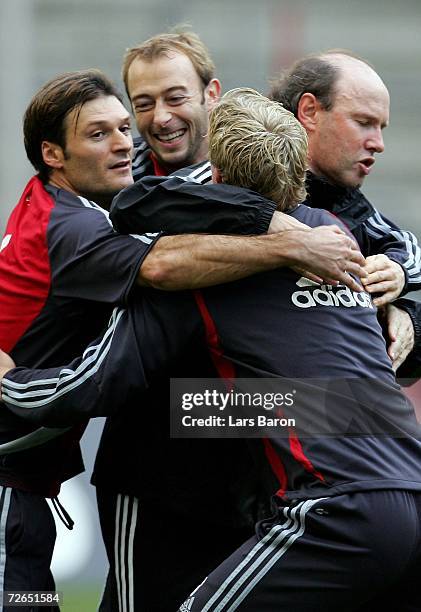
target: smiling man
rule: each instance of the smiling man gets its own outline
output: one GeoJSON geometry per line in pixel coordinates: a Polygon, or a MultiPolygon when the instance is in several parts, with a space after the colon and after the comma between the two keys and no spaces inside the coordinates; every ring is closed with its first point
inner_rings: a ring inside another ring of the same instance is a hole
{"type": "Polygon", "coordinates": [[[208,150],[207,136],[208,122],[208,113],[219,97],[220,91],[220,82],[215,78],[210,78],[212,74],[212,65],[201,70],[194,67],[191,58],[182,51],[174,49],[150,59],[137,55],[130,64],[125,75],[134,113],[139,130],[153,151],[155,159],[166,171],[193,164],[207,158],[208,150]]]}
{"type": "Polygon", "coordinates": [[[134,179],[147,174],[165,175],[184,167],[206,160],[208,156],[208,113],[215,106],[221,91],[220,81],[215,77],[215,66],[205,46],[195,33],[184,31],[175,31],[171,33],[159,34],[128,50],[124,60],[122,74],[138,129],[143,139],[138,145],[134,162],[134,179]]]}

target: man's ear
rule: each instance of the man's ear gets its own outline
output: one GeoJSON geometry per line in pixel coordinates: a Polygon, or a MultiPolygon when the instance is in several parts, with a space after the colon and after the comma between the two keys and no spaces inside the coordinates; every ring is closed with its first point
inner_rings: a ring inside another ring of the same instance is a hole
{"type": "Polygon", "coordinates": [[[218,101],[220,97],[221,91],[221,84],[218,79],[214,78],[208,84],[205,89],[205,97],[207,109],[211,111],[218,101]]]}
{"type": "Polygon", "coordinates": [[[219,169],[212,165],[211,164],[212,174],[212,182],[215,183],[223,183],[223,178],[221,173],[219,169]]]}
{"type": "Polygon", "coordinates": [[[59,169],[63,167],[64,155],[63,149],[60,145],[47,141],[43,141],[41,145],[41,150],[44,163],[52,168],[59,169]]]}
{"type": "Polygon", "coordinates": [[[311,132],[315,130],[317,125],[319,114],[322,108],[316,97],[310,93],[304,93],[299,100],[297,111],[297,118],[306,130],[307,132],[311,132]]]}

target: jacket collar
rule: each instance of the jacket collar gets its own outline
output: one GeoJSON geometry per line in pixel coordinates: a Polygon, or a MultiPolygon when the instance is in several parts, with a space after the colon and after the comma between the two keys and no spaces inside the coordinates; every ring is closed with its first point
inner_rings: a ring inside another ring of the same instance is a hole
{"type": "Polygon", "coordinates": [[[306,185],[308,195],[305,203],[311,207],[324,209],[334,214],[344,221],[351,231],[356,227],[364,222],[366,219],[374,214],[375,209],[358,188],[348,188],[330,184],[327,180],[322,177],[318,177],[311,172],[307,172],[306,185]]]}

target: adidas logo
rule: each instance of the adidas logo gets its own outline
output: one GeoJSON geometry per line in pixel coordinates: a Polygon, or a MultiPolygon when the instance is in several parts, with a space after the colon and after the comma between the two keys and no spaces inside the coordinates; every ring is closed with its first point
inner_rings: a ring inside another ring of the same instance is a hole
{"type": "Polygon", "coordinates": [[[302,276],[295,284],[301,288],[307,288],[293,292],[291,297],[292,303],[299,308],[310,308],[319,306],[350,307],[374,308],[373,307],[370,295],[363,291],[359,292],[352,291],[343,285],[334,286],[328,285],[320,285],[302,276]]]}

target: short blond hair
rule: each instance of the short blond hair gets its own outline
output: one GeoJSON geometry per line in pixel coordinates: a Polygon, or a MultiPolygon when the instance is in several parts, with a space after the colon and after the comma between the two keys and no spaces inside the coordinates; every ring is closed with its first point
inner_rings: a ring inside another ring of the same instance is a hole
{"type": "Polygon", "coordinates": [[[215,75],[215,66],[211,58],[208,50],[197,34],[191,31],[185,30],[180,26],[176,26],[172,31],[155,35],[142,43],[127,50],[123,61],[122,72],[122,76],[127,94],[130,97],[128,89],[128,75],[129,69],[133,61],[138,58],[142,60],[151,62],[155,59],[163,55],[173,52],[181,53],[187,56],[190,60],[204,87],[206,87],[215,75]]]}
{"type": "Polygon", "coordinates": [[[210,114],[209,139],[210,162],[221,172],[224,182],[254,190],[277,203],[279,210],[285,210],[306,199],[305,178],[307,166],[307,136],[305,130],[294,116],[277,102],[270,100],[253,89],[245,88],[236,88],[226,93],[210,114]]]}

